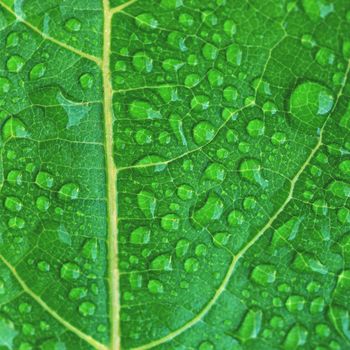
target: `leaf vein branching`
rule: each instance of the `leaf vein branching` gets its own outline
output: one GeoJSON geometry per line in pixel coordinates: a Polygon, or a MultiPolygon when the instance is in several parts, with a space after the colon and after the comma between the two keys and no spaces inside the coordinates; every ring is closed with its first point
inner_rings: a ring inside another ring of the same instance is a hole
{"type": "Polygon", "coordinates": [[[107,350],[108,348],[104,345],[85,333],[80,330],[64,319],[54,310],[50,308],[50,306],[44,302],[41,298],[32,291],[20,276],[13,265],[1,255],[0,256],[0,260],[5,264],[24,291],[27,294],[33,299],[48,313],[68,330],[98,350],[107,350]]]}
{"type": "Polygon", "coordinates": [[[102,64],[102,60],[99,58],[93,55],[87,53],[81,50],[75,48],[63,42],[48,35],[43,32],[38,28],[29,22],[17,15],[13,9],[9,6],[5,4],[2,0],[0,0],[0,6],[1,6],[7,11],[13,15],[16,19],[38,34],[45,40],[47,40],[53,43],[82,57],[94,62],[99,66],[103,65],[102,64]]]}
{"type": "Polygon", "coordinates": [[[321,129],[317,143],[312,149],[309,155],[296,174],[290,181],[290,185],[287,197],[282,204],[268,221],[257,233],[233,258],[230,264],[223,280],[214,295],[201,311],[192,319],[181,327],[163,337],[141,346],[133,348],[131,350],[146,350],[167,342],[178,336],[195,325],[203,319],[211,309],[225,290],[234,272],[238,262],[244,255],[264,234],[269,229],[270,229],[275,221],[286,208],[289,203],[293,198],[295,187],[300,177],[311,161],[316,153],[323,144],[323,133],[328,120],[336,108],[339,100],[342,95],[348,76],[350,68],[350,61],[349,61],[346,69],[345,78],[337,95],[335,103],[321,129]]]}
{"type": "Polygon", "coordinates": [[[112,16],[117,13],[120,12],[138,0],[131,0],[129,1],[128,1],[111,9],[110,11],[112,16]]]}

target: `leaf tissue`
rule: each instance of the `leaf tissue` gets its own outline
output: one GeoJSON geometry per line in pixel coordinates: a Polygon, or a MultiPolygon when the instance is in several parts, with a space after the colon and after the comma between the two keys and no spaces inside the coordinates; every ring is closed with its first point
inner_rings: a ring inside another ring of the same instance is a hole
{"type": "Polygon", "coordinates": [[[0,350],[295,350],[345,350],[350,348],[350,32],[350,1],[343,0],[0,0],[0,350]]]}

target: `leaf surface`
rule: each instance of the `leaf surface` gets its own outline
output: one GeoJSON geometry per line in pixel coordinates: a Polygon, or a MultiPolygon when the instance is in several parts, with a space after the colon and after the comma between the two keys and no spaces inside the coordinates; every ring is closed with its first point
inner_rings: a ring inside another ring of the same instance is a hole
{"type": "Polygon", "coordinates": [[[39,350],[88,349],[197,349],[201,350],[256,349],[348,349],[350,340],[349,315],[350,267],[349,263],[350,87],[348,80],[350,52],[350,7],[346,0],[259,1],[209,0],[68,1],[0,0],[1,60],[0,91],[0,349],[39,350]]]}

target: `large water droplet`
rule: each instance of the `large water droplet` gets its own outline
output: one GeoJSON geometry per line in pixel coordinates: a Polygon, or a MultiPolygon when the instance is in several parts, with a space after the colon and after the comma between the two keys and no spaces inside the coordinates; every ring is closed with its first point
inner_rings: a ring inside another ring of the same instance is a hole
{"type": "Polygon", "coordinates": [[[294,117],[304,123],[313,127],[321,127],[325,120],[324,116],[330,112],[333,106],[334,100],[330,91],[325,87],[317,83],[311,82],[305,82],[296,87],[292,93],[290,99],[290,111],[294,117]]]}

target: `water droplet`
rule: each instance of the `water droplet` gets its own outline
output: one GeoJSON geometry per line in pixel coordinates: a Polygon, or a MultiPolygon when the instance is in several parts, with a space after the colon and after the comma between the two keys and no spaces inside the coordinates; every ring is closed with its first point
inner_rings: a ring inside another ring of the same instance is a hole
{"type": "Polygon", "coordinates": [[[206,201],[202,207],[196,211],[194,212],[193,219],[202,226],[207,226],[211,221],[220,219],[221,215],[222,215],[224,206],[222,200],[214,193],[210,193],[206,201]]]}
{"type": "Polygon", "coordinates": [[[160,294],[164,292],[164,289],[163,285],[160,281],[156,280],[150,280],[148,283],[148,290],[153,294],[160,294]]]}
{"type": "Polygon", "coordinates": [[[227,245],[228,241],[230,237],[230,235],[226,232],[219,232],[214,234],[213,239],[214,244],[220,247],[220,246],[224,246],[227,245]]]}
{"type": "Polygon", "coordinates": [[[65,22],[65,26],[64,24],[66,30],[73,33],[73,32],[77,32],[81,30],[82,23],[81,25],[81,23],[78,19],[74,18],[70,18],[65,22]]]}
{"type": "Polygon", "coordinates": [[[181,13],[179,17],[179,22],[183,27],[190,28],[195,22],[195,21],[192,15],[185,13],[181,13]]]}
{"type": "Polygon", "coordinates": [[[54,184],[54,177],[50,174],[47,172],[41,171],[37,174],[35,182],[40,188],[47,189],[51,189],[54,184]]]}
{"type": "Polygon", "coordinates": [[[213,350],[215,349],[213,344],[211,342],[207,341],[203,342],[202,342],[199,347],[199,350],[213,350]]]}
{"type": "Polygon", "coordinates": [[[302,2],[304,10],[311,20],[316,21],[320,19],[320,18],[324,19],[325,18],[331,13],[334,11],[334,5],[331,3],[327,3],[327,1],[323,0],[303,0],[302,2]]]}
{"type": "Polygon", "coordinates": [[[167,214],[161,218],[161,226],[164,230],[169,231],[174,231],[178,229],[180,224],[180,218],[178,215],[174,214],[167,214]]]}
{"type": "Polygon", "coordinates": [[[262,317],[263,315],[261,310],[258,310],[250,309],[245,316],[243,321],[238,331],[239,337],[244,342],[245,342],[250,339],[256,339],[261,329],[262,321],[262,317]]]}
{"type": "Polygon", "coordinates": [[[226,20],[224,23],[224,32],[231,38],[235,33],[236,35],[237,28],[236,23],[232,20],[226,20]]]}
{"type": "Polygon", "coordinates": [[[90,110],[91,110],[91,106],[88,104],[81,103],[73,101],[72,101],[67,98],[60,92],[58,92],[56,96],[57,101],[64,110],[66,112],[68,119],[66,126],[68,129],[75,126],[79,125],[82,119],[87,116],[90,110]]]}
{"type": "Polygon", "coordinates": [[[132,60],[133,65],[138,72],[144,72],[148,73],[152,71],[153,67],[153,60],[146,52],[142,51],[135,53],[132,60]]]}
{"type": "Polygon", "coordinates": [[[224,89],[223,94],[223,95],[226,101],[228,102],[232,102],[236,101],[238,96],[238,92],[236,88],[232,86],[228,86],[224,89]]]}
{"type": "Polygon", "coordinates": [[[130,104],[129,108],[129,112],[132,117],[136,119],[160,119],[162,116],[160,112],[161,111],[154,110],[150,103],[143,101],[139,100],[135,100],[130,104]]]}
{"type": "Polygon", "coordinates": [[[266,180],[262,178],[261,171],[261,166],[257,160],[253,159],[247,159],[242,162],[239,169],[242,177],[250,181],[251,182],[259,184],[261,187],[265,188],[268,184],[266,180]]]}
{"type": "Polygon", "coordinates": [[[132,231],[130,237],[130,242],[134,244],[147,244],[150,240],[150,231],[148,228],[141,226],[132,231]]]}
{"type": "Polygon", "coordinates": [[[9,72],[14,73],[18,73],[23,67],[25,63],[25,61],[21,56],[15,55],[11,57],[10,57],[7,62],[7,68],[9,72]]]}
{"type": "Polygon", "coordinates": [[[199,75],[194,73],[186,76],[184,83],[186,87],[191,88],[192,88],[199,84],[199,83],[201,79],[199,75]]]}
{"type": "Polygon", "coordinates": [[[94,77],[92,74],[88,73],[85,73],[81,75],[79,79],[80,87],[81,85],[82,89],[87,90],[92,88],[94,84],[94,77]]]}
{"type": "Polygon", "coordinates": [[[285,143],[286,141],[286,134],[282,132],[277,132],[273,134],[271,138],[271,142],[272,144],[278,146],[276,145],[281,145],[285,143]]]}
{"type": "Polygon", "coordinates": [[[302,296],[296,295],[291,295],[293,296],[289,296],[285,304],[288,311],[293,313],[298,312],[303,310],[305,304],[305,300],[302,296]]]}
{"type": "Polygon", "coordinates": [[[16,331],[15,326],[12,321],[6,319],[2,316],[0,319],[0,335],[1,333],[0,342],[0,347],[4,349],[9,349],[11,350],[16,348],[13,346],[13,342],[17,335],[18,335],[18,331],[16,331]]]}
{"type": "Polygon", "coordinates": [[[92,239],[90,239],[85,242],[82,251],[82,255],[86,258],[91,260],[94,261],[97,259],[98,251],[98,242],[96,238],[92,239]]]}
{"type": "Polygon", "coordinates": [[[26,127],[20,119],[12,117],[10,117],[4,124],[2,128],[2,133],[3,141],[7,141],[11,138],[25,138],[29,136],[29,134],[27,131],[26,127]]]}
{"type": "Polygon", "coordinates": [[[36,200],[36,206],[39,211],[44,212],[48,210],[50,206],[50,202],[49,198],[48,198],[44,196],[39,196],[36,200]]]}
{"type": "Polygon", "coordinates": [[[203,122],[200,122],[195,126],[193,130],[193,134],[194,140],[197,145],[201,146],[209,142],[214,138],[215,134],[215,130],[214,126],[210,123],[206,121],[201,121],[203,122]]]}
{"type": "Polygon", "coordinates": [[[292,93],[290,100],[290,110],[294,117],[306,124],[315,127],[321,127],[325,119],[320,117],[328,114],[333,106],[334,100],[329,90],[320,84],[311,82],[305,82],[296,87],[292,93]]]}
{"type": "Polygon", "coordinates": [[[63,264],[60,271],[60,275],[64,280],[71,281],[76,280],[80,277],[81,271],[80,273],[80,268],[77,264],[70,262],[66,262],[68,263],[63,264]]]}
{"type": "Polygon", "coordinates": [[[181,68],[183,67],[185,63],[177,59],[173,59],[171,58],[163,61],[162,66],[165,71],[170,72],[174,71],[176,72],[181,68]]]}
{"type": "Polygon", "coordinates": [[[307,330],[303,327],[299,325],[294,325],[289,331],[284,342],[284,349],[287,350],[294,350],[303,345],[306,343],[307,336],[308,334],[307,330]]]}
{"type": "Polygon", "coordinates": [[[211,69],[208,73],[208,79],[211,86],[212,87],[220,87],[224,82],[224,78],[223,74],[219,71],[215,69],[211,69]]]}
{"type": "Polygon", "coordinates": [[[212,163],[205,169],[204,176],[207,179],[221,183],[225,178],[226,172],[225,168],[222,164],[218,163],[212,163]]]}
{"type": "Polygon", "coordinates": [[[5,199],[5,208],[12,212],[18,212],[22,210],[23,205],[21,201],[21,200],[16,197],[12,196],[10,196],[5,199]]]}
{"type": "Polygon", "coordinates": [[[83,287],[74,287],[76,288],[72,288],[69,293],[69,299],[75,301],[83,298],[87,296],[88,291],[87,288],[83,287]]]}
{"type": "Polygon", "coordinates": [[[44,76],[46,71],[46,66],[44,63],[40,63],[38,64],[37,64],[31,69],[30,74],[30,79],[32,80],[36,80],[44,76]]]}
{"type": "Polygon", "coordinates": [[[139,15],[135,18],[136,24],[139,28],[147,30],[154,29],[156,29],[158,26],[158,21],[154,18],[152,14],[148,13],[144,13],[139,15]]]}
{"type": "Polygon", "coordinates": [[[273,265],[265,264],[260,264],[262,265],[257,265],[253,270],[251,276],[252,279],[257,283],[263,286],[274,283],[276,278],[276,270],[274,266],[273,265]]]}
{"type": "Polygon", "coordinates": [[[287,241],[294,240],[299,230],[300,225],[304,218],[303,216],[299,217],[294,217],[279,227],[274,233],[272,243],[274,246],[287,244],[286,243],[287,241]]]}
{"type": "Polygon", "coordinates": [[[23,175],[21,171],[17,170],[12,170],[8,173],[7,180],[11,185],[19,185],[19,187],[22,183],[23,175]]]}
{"type": "Polygon", "coordinates": [[[350,197],[350,184],[346,183],[342,181],[335,180],[331,182],[332,183],[328,186],[327,190],[331,192],[333,195],[342,199],[346,199],[350,197]]]}
{"type": "Polygon", "coordinates": [[[335,56],[333,52],[330,49],[326,48],[320,48],[317,53],[316,56],[316,62],[322,66],[332,65],[333,64],[335,60],[335,56]]]}
{"type": "Polygon", "coordinates": [[[236,44],[231,44],[227,49],[226,53],[226,57],[227,61],[233,65],[238,66],[241,64],[242,58],[242,51],[238,45],[236,44]]]}
{"type": "Polygon", "coordinates": [[[195,258],[187,258],[184,264],[184,268],[186,272],[190,273],[194,273],[194,272],[198,271],[199,267],[199,263],[197,259],[195,258]]]}
{"type": "Polygon", "coordinates": [[[203,46],[202,51],[202,53],[205,59],[210,60],[214,60],[217,58],[218,54],[218,49],[213,45],[209,43],[207,43],[203,46]]]}
{"type": "Polygon", "coordinates": [[[32,310],[32,306],[28,303],[21,303],[19,306],[19,312],[22,314],[29,314],[32,310]]]}
{"type": "Polygon", "coordinates": [[[39,271],[44,272],[49,272],[50,270],[50,264],[48,262],[44,261],[39,261],[37,264],[37,266],[39,270],[39,271]]]}
{"type": "Polygon", "coordinates": [[[74,183],[67,183],[61,187],[58,193],[58,195],[60,199],[65,201],[70,200],[75,200],[78,198],[79,192],[80,190],[78,185],[74,183]]]}
{"type": "Polygon", "coordinates": [[[164,255],[166,254],[158,256],[156,258],[152,260],[151,265],[151,269],[155,270],[166,271],[171,271],[172,269],[172,259],[170,255],[164,255]]]}
{"type": "Polygon", "coordinates": [[[9,228],[16,229],[21,229],[25,227],[25,220],[19,217],[13,217],[9,219],[8,224],[9,228]]]}
{"type": "Polygon", "coordinates": [[[180,258],[184,257],[187,253],[189,249],[190,243],[187,239],[182,239],[177,242],[175,250],[176,254],[177,257],[180,258]]]}
{"type": "Polygon", "coordinates": [[[301,42],[303,46],[310,49],[316,46],[316,42],[311,34],[304,34],[301,38],[301,42]]]}
{"type": "Polygon", "coordinates": [[[138,205],[140,209],[147,218],[154,218],[155,211],[157,203],[157,201],[153,193],[146,191],[142,191],[137,194],[137,199],[138,205]]]}
{"type": "Polygon", "coordinates": [[[254,119],[249,122],[246,129],[247,129],[248,134],[252,137],[256,137],[264,135],[265,130],[265,126],[263,121],[259,119],[254,119]]]}
{"type": "Polygon", "coordinates": [[[12,32],[7,36],[6,43],[6,47],[8,48],[12,47],[16,47],[19,43],[20,37],[19,39],[19,34],[16,32],[12,32]]]}
{"type": "Polygon", "coordinates": [[[256,206],[257,202],[255,198],[256,197],[249,196],[245,198],[243,202],[243,208],[246,210],[254,209],[256,206]]]}
{"type": "Polygon", "coordinates": [[[86,317],[91,316],[93,316],[96,310],[96,306],[92,302],[86,301],[79,305],[79,312],[82,316],[86,317]]]}
{"type": "Polygon", "coordinates": [[[244,216],[242,212],[238,210],[232,210],[228,216],[228,222],[230,226],[241,226],[244,221],[244,216]]]}
{"type": "Polygon", "coordinates": [[[7,78],[1,77],[0,78],[0,93],[3,94],[8,93],[10,89],[11,84],[9,80],[7,78]]]}

